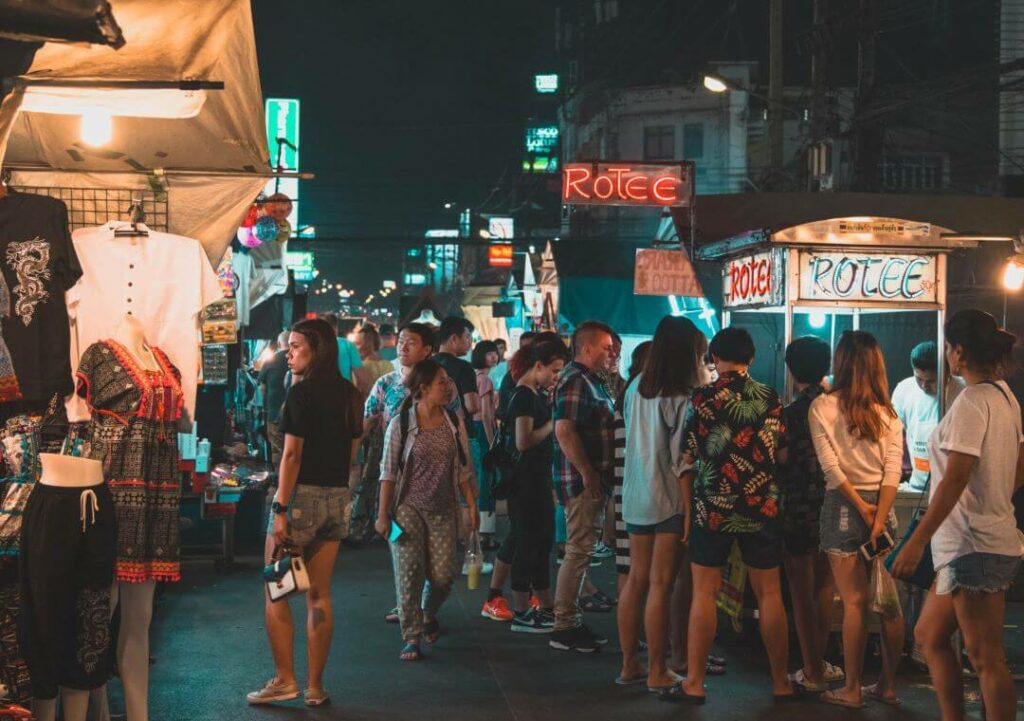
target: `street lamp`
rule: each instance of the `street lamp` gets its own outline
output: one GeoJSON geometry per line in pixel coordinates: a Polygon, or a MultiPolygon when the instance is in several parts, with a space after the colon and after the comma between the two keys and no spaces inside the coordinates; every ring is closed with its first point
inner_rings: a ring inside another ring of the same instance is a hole
{"type": "Polygon", "coordinates": [[[728,85],[724,80],[716,76],[710,75],[703,75],[703,85],[708,90],[715,93],[722,93],[728,91],[728,85]]]}

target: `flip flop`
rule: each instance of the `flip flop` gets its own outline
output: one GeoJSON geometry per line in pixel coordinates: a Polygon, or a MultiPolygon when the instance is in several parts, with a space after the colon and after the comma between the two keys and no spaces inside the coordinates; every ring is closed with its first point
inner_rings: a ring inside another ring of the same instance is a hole
{"type": "Polygon", "coordinates": [[[648,675],[646,671],[631,677],[625,678],[620,675],[615,678],[615,685],[625,686],[636,685],[645,682],[648,675]]]}
{"type": "Polygon", "coordinates": [[[837,695],[835,691],[829,690],[820,695],[820,699],[824,702],[829,704],[852,709],[862,709],[866,705],[862,702],[858,704],[853,702],[848,701],[837,695]]]}
{"type": "Polygon", "coordinates": [[[417,661],[422,660],[423,656],[421,652],[418,644],[412,643],[407,643],[400,653],[400,660],[407,661],[417,661]]]}
{"type": "Polygon", "coordinates": [[[862,687],[862,694],[875,701],[891,706],[898,706],[902,704],[902,700],[898,697],[886,697],[878,692],[876,683],[872,685],[862,687]]]}
{"type": "Polygon", "coordinates": [[[723,667],[727,665],[727,660],[723,657],[709,654],[708,659],[708,663],[717,666],[723,667]]]}
{"type": "Polygon", "coordinates": [[[686,693],[683,689],[681,684],[676,684],[672,686],[658,691],[657,698],[661,701],[690,705],[704,705],[706,702],[706,696],[697,696],[686,693]]]}
{"type": "Polygon", "coordinates": [[[668,673],[673,680],[673,684],[666,686],[648,686],[648,691],[655,694],[661,693],[680,685],[685,680],[685,676],[680,675],[671,669],[669,669],[668,673]]]}

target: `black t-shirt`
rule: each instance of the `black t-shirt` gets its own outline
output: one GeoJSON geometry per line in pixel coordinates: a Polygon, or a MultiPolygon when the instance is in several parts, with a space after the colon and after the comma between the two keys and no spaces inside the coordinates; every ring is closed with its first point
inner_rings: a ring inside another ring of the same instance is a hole
{"type": "Polygon", "coordinates": [[[513,392],[517,386],[517,382],[513,380],[511,372],[507,372],[499,384],[497,413],[499,418],[504,422],[509,408],[509,403],[513,392]]]}
{"type": "Polygon", "coordinates": [[[280,432],[304,439],[300,468],[297,483],[306,485],[338,487],[347,486],[351,461],[351,441],[362,436],[362,407],[357,390],[352,384],[340,377],[325,379],[309,379],[296,383],[289,389],[279,423],[280,432]]]}
{"type": "Polygon", "coordinates": [[[478,393],[475,370],[469,362],[458,358],[450,353],[442,352],[435,355],[434,358],[446,371],[455,384],[460,394],[460,400],[468,394],[474,394],[478,393]]]}
{"type": "Polygon", "coordinates": [[[28,401],[45,400],[56,394],[68,395],[74,390],[70,362],[70,331],[64,293],[75,285],[82,271],[70,237],[66,205],[61,200],[33,194],[9,192],[0,202],[0,313],[3,342],[0,346],[0,402],[22,398],[28,401]],[[11,376],[12,364],[16,387],[11,376]]]}
{"type": "Polygon", "coordinates": [[[279,350],[262,365],[258,378],[258,383],[264,383],[267,387],[265,405],[269,421],[277,421],[281,412],[283,400],[285,393],[285,380],[288,372],[287,357],[287,351],[279,350]]]}
{"type": "MultiPolygon", "coordinates": [[[[533,417],[534,431],[549,422],[551,418],[551,410],[543,395],[526,386],[515,386],[511,395],[506,416],[507,421],[510,425],[510,433],[514,438],[516,431],[516,419],[523,416],[533,417]]],[[[522,453],[522,462],[532,470],[544,469],[550,476],[553,455],[552,434],[539,444],[522,453]]]]}

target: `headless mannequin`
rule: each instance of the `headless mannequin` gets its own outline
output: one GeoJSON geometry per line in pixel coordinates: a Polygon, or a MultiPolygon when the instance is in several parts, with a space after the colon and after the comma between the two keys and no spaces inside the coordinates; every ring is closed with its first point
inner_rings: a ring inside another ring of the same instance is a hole
{"type": "MultiPolygon", "coordinates": [[[[155,589],[155,580],[140,583],[115,582],[111,593],[111,610],[119,606],[121,612],[117,651],[117,665],[123,688],[127,721],[148,721],[149,632],[155,589]]],[[[158,371],[160,366],[145,338],[142,323],[133,315],[125,315],[116,329],[113,338],[124,347],[144,369],[158,371]]],[[[93,717],[99,721],[109,721],[110,717],[106,686],[94,692],[91,701],[94,710],[93,717]]]]}
{"type": "MultiPolygon", "coordinates": [[[[50,486],[78,488],[86,488],[104,484],[102,464],[97,460],[54,454],[41,453],[42,474],[39,483],[50,486]]],[[[64,721],[85,721],[89,703],[90,691],[60,687],[60,697],[64,721]]],[[[32,705],[32,710],[37,721],[55,721],[56,715],[57,699],[34,699],[32,705]]]]}

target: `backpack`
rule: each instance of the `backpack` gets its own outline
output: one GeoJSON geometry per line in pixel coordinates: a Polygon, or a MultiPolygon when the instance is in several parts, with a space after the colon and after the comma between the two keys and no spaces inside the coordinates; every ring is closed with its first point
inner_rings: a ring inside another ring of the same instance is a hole
{"type": "MultiPolygon", "coordinates": [[[[409,428],[409,412],[405,411],[400,414],[400,447],[401,451],[398,462],[400,472],[404,472],[405,454],[405,448],[408,436],[409,428]]],[[[458,433],[459,423],[459,419],[455,411],[445,408],[447,414],[449,419],[456,430],[456,435],[455,440],[460,466],[466,466],[467,461],[465,451],[459,439],[458,433]]],[[[416,407],[412,405],[412,410],[416,407]]]]}
{"type": "MultiPolygon", "coordinates": [[[[515,488],[515,471],[522,458],[522,454],[515,445],[514,434],[514,420],[505,416],[501,425],[496,432],[490,447],[483,456],[482,461],[483,468],[491,473],[490,487],[493,498],[497,500],[506,500],[513,495],[515,488]]],[[[509,406],[519,391],[518,387],[510,399],[509,406]]]]}

